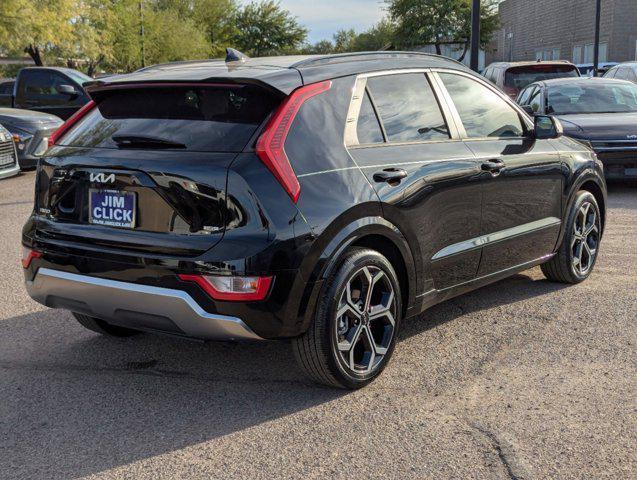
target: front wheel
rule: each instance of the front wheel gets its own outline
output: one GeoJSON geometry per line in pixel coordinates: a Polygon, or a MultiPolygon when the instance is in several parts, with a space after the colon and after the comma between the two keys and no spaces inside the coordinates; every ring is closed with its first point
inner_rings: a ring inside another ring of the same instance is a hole
{"type": "Polygon", "coordinates": [[[340,266],[327,280],[318,303],[313,323],[305,334],[293,340],[293,349],[300,366],[313,380],[326,385],[352,389],[361,388],[376,378],[383,370],[390,358],[394,348],[402,311],[400,286],[394,269],[386,258],[374,250],[358,248],[352,248],[345,253],[340,266]]]}
{"type": "Polygon", "coordinates": [[[601,214],[595,197],[589,191],[579,191],[576,195],[568,215],[566,229],[562,244],[554,257],[548,262],[541,266],[543,272],[548,280],[564,283],[574,284],[584,281],[592,272],[597,259],[601,237],[601,214]]]}

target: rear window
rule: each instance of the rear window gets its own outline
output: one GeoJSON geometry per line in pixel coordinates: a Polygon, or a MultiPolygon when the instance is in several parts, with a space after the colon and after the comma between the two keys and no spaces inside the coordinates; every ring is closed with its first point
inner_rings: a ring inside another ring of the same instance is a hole
{"type": "Polygon", "coordinates": [[[279,102],[273,95],[261,88],[253,86],[230,85],[213,87],[148,88],[114,91],[98,101],[98,106],[60,140],[60,145],[100,148],[111,148],[182,149],[192,151],[238,152],[244,148],[258,127],[279,102]]]}
{"type": "Polygon", "coordinates": [[[506,71],[504,86],[521,89],[532,83],[549,79],[568,77],[578,77],[579,73],[577,69],[574,65],[533,65],[521,67],[512,67],[506,71]]]}

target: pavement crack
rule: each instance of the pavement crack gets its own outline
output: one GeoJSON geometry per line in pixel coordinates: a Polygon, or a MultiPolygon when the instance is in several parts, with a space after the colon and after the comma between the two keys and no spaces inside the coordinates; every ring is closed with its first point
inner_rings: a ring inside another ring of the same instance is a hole
{"type": "Polygon", "coordinates": [[[494,433],[485,427],[472,423],[467,424],[474,430],[478,432],[481,436],[487,440],[494,451],[497,455],[508,476],[512,480],[528,480],[532,478],[521,465],[514,453],[514,450],[512,445],[500,438],[494,433]]]}

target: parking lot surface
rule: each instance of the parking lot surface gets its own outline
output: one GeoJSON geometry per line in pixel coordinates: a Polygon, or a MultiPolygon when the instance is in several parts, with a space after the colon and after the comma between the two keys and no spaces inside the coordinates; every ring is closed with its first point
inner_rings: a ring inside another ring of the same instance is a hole
{"type": "Polygon", "coordinates": [[[240,344],[200,343],[149,335],[125,339],[107,339],[82,328],[67,312],[47,309],[31,301],[24,290],[19,260],[21,227],[32,206],[34,173],[0,181],[0,478],[6,478],[394,478],[637,478],[637,188],[611,187],[609,198],[608,224],[595,272],[589,280],[575,287],[546,282],[537,268],[440,305],[404,323],[397,349],[388,368],[374,384],[358,392],[337,391],[311,385],[300,373],[287,343],[240,344]]]}

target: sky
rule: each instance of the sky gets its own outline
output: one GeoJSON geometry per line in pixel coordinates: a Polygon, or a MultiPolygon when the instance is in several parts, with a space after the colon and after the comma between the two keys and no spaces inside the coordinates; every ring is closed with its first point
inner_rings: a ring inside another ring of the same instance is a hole
{"type": "MultiPolygon", "coordinates": [[[[352,28],[359,32],[371,27],[384,16],[384,0],[280,0],[281,7],[291,12],[298,19],[299,23],[309,30],[308,39],[312,43],[325,39],[332,39],[332,35],[339,29],[348,29],[352,28]]],[[[242,3],[250,3],[249,0],[243,0],[242,3]]]]}

